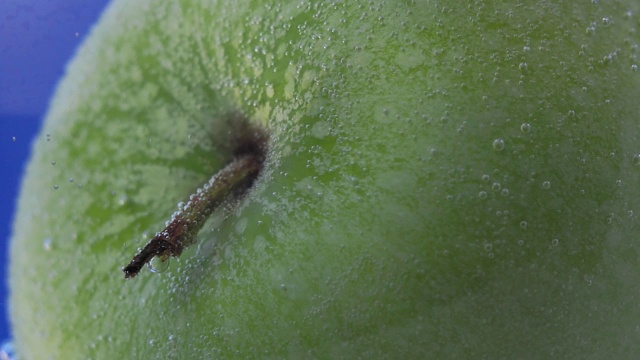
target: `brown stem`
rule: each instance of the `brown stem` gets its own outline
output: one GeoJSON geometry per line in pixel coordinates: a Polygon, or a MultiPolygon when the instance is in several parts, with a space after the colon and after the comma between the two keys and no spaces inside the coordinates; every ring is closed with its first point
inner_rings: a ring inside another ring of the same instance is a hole
{"type": "Polygon", "coordinates": [[[251,186],[261,170],[263,160],[261,154],[245,153],[240,155],[215,175],[200,189],[195,194],[191,195],[190,200],[179,213],[174,216],[168,226],[154,237],[131,261],[123,270],[126,278],[134,278],[142,268],[146,264],[154,257],[159,256],[164,260],[171,256],[179,257],[185,247],[195,242],[196,236],[203,226],[207,218],[227,199],[241,195],[251,186]]]}

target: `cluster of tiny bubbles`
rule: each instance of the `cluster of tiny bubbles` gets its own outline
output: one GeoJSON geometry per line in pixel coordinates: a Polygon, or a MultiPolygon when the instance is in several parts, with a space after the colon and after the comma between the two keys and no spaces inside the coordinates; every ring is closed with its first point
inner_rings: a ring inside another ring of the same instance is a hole
{"type": "Polygon", "coordinates": [[[14,350],[13,343],[9,340],[5,340],[0,347],[0,360],[17,360],[18,358],[14,350]]]}
{"type": "Polygon", "coordinates": [[[169,266],[170,258],[162,259],[162,257],[160,256],[154,256],[148,264],[148,266],[151,272],[156,273],[161,273],[165,272],[168,268],[169,266]]]}
{"type": "Polygon", "coordinates": [[[503,139],[499,138],[494,140],[492,145],[495,151],[502,151],[505,147],[505,143],[503,139]]]}
{"type": "Polygon", "coordinates": [[[520,127],[521,132],[524,133],[529,133],[531,130],[531,125],[528,123],[523,123],[520,127]]]}

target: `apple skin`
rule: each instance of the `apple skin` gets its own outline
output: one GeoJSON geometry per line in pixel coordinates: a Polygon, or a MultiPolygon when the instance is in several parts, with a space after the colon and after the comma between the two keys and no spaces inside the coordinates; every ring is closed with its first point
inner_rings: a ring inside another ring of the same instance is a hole
{"type": "Polygon", "coordinates": [[[541,1],[531,5],[505,1],[356,1],[334,2],[226,1],[122,1],[115,0],[79,51],[57,91],[25,177],[11,248],[11,310],[18,353],[24,359],[75,358],[109,359],[312,358],[628,358],[640,352],[640,248],[639,244],[640,178],[640,74],[636,71],[640,4],[635,1],[541,1]],[[228,115],[239,112],[270,131],[272,144],[263,174],[254,189],[232,210],[214,215],[193,245],[162,274],[143,273],[125,282],[121,269],[190,194],[228,161],[231,154],[219,145],[229,133],[228,115]]]}

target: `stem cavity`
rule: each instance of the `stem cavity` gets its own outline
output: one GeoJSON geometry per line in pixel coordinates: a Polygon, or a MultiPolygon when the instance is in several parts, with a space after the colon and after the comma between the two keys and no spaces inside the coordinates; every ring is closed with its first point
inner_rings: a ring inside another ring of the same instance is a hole
{"type": "Polygon", "coordinates": [[[134,278],[143,267],[155,257],[159,257],[160,261],[165,261],[171,256],[178,257],[186,247],[194,243],[197,235],[210,215],[223,204],[227,201],[240,199],[251,187],[262,169],[266,154],[266,145],[268,138],[262,130],[251,126],[248,121],[236,114],[232,114],[229,119],[233,125],[230,129],[228,140],[235,158],[214,176],[195,193],[181,210],[173,216],[169,224],[150,241],[123,269],[126,278],[134,278]]]}

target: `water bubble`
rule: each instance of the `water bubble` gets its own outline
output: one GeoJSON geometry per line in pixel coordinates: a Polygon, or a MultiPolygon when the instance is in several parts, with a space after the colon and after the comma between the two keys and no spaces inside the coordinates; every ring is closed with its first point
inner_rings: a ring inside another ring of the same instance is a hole
{"type": "Polygon", "coordinates": [[[553,246],[557,246],[559,243],[559,239],[555,238],[553,240],[552,238],[551,245],[553,246]]]}
{"type": "Polygon", "coordinates": [[[4,341],[0,347],[0,359],[7,360],[15,360],[18,358],[16,354],[15,353],[13,345],[11,341],[4,341]]]}
{"type": "Polygon", "coordinates": [[[602,19],[602,23],[606,26],[610,24],[610,18],[607,17],[603,17],[602,19]]]}
{"type": "Polygon", "coordinates": [[[585,32],[586,32],[586,34],[590,35],[594,34],[596,30],[595,26],[592,25],[588,27],[585,32]]]}
{"type": "Polygon", "coordinates": [[[499,138],[493,141],[493,146],[494,150],[498,151],[502,151],[505,147],[505,143],[503,139],[499,138]]]}
{"type": "Polygon", "coordinates": [[[522,221],[520,222],[520,226],[522,229],[526,229],[528,225],[527,221],[522,221]]]}
{"type": "Polygon", "coordinates": [[[633,64],[631,67],[632,71],[638,71],[638,66],[637,64],[633,64]]]}
{"type": "Polygon", "coordinates": [[[52,239],[50,238],[45,238],[43,242],[43,247],[45,251],[51,251],[52,247],[52,239]]]}
{"type": "Polygon", "coordinates": [[[633,156],[633,164],[637,166],[638,165],[640,165],[640,154],[637,154],[633,156]]]}
{"type": "Polygon", "coordinates": [[[501,193],[502,196],[508,196],[509,194],[509,189],[506,188],[502,190],[501,193]]]}
{"type": "Polygon", "coordinates": [[[525,133],[529,133],[531,130],[531,125],[528,123],[523,123],[520,127],[521,132],[525,133]]]}
{"type": "Polygon", "coordinates": [[[549,189],[551,186],[551,182],[549,181],[545,181],[542,183],[542,187],[545,189],[549,189]]]}
{"type": "Polygon", "coordinates": [[[154,256],[148,264],[149,269],[154,273],[162,273],[166,271],[168,269],[169,265],[169,258],[163,259],[162,256],[154,256]]]}
{"type": "Polygon", "coordinates": [[[53,185],[54,190],[56,190],[60,187],[56,184],[53,185]]]}
{"type": "Polygon", "coordinates": [[[484,250],[488,252],[490,252],[491,251],[493,247],[492,248],[492,244],[488,243],[484,245],[484,250]]]}
{"type": "Polygon", "coordinates": [[[482,174],[482,179],[485,183],[486,182],[490,181],[490,176],[488,174],[484,174],[483,176],[482,174]]]}
{"type": "Polygon", "coordinates": [[[520,66],[518,66],[521,71],[523,71],[527,70],[528,66],[529,65],[525,62],[523,62],[518,65],[520,66]]]}
{"type": "Polygon", "coordinates": [[[51,162],[52,165],[56,165],[56,161],[54,160],[52,161],[51,162]]]}
{"type": "Polygon", "coordinates": [[[238,234],[243,234],[248,224],[248,220],[246,217],[238,220],[236,223],[235,229],[238,234]]]}
{"type": "Polygon", "coordinates": [[[486,191],[480,191],[478,196],[482,199],[488,198],[487,197],[488,195],[486,191]]]}
{"type": "Polygon", "coordinates": [[[492,184],[492,190],[497,191],[501,189],[501,184],[497,182],[496,182],[492,184]]]}

